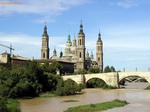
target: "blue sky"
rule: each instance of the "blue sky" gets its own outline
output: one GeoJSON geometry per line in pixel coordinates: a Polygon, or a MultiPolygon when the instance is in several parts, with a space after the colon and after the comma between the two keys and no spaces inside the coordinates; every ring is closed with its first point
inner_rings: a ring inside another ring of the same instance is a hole
{"type": "MultiPolygon", "coordinates": [[[[54,47],[57,49],[57,53],[58,57],[61,49],[64,50],[67,39],[68,34],[70,34],[73,40],[75,34],[76,38],[79,31],[80,20],[82,19],[86,41],[86,48],[89,52],[93,52],[95,55],[95,47],[98,36],[99,29],[101,33],[104,46],[104,66],[108,65],[112,65],[118,70],[123,70],[124,67],[128,71],[134,71],[137,66],[138,71],[139,70],[147,71],[150,66],[149,60],[150,60],[150,9],[150,0],[0,0],[0,42],[2,44],[9,46],[11,43],[15,49],[13,52],[15,55],[19,55],[30,58],[34,56],[36,59],[40,59],[41,43],[41,38],[45,21],[46,21],[48,32],[50,39],[50,47],[51,57],[54,47]],[[24,4],[1,4],[3,2],[21,2],[24,4]]],[[[9,49],[0,46],[0,53],[3,53],[6,49],[9,53],[9,49]]]]}

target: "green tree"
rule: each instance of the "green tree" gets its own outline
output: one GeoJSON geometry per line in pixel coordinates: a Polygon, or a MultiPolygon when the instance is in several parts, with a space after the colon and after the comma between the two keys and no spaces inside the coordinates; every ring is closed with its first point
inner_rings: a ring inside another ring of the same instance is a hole
{"type": "MultiPolygon", "coordinates": [[[[57,75],[49,73],[45,73],[43,74],[44,78],[42,78],[43,82],[42,83],[40,82],[42,84],[43,88],[43,92],[50,91],[52,92],[56,90],[56,87],[59,81],[62,80],[63,80],[60,75],[57,75]]],[[[40,79],[40,81],[41,81],[41,80],[40,79]]]]}
{"type": "Polygon", "coordinates": [[[0,65],[0,71],[4,71],[6,68],[4,66],[0,65]]]}
{"type": "Polygon", "coordinates": [[[82,88],[82,86],[77,84],[77,83],[70,79],[67,79],[67,80],[63,82],[64,81],[60,81],[57,86],[56,93],[55,91],[56,95],[62,96],[71,95],[77,94],[75,93],[80,92],[81,92],[82,88]]]}
{"type": "Polygon", "coordinates": [[[83,69],[84,70],[81,69],[77,71],[77,74],[87,74],[88,73],[87,70],[83,69]]]}
{"type": "Polygon", "coordinates": [[[88,72],[91,73],[99,73],[100,71],[100,69],[98,68],[91,68],[93,67],[89,68],[88,72]]]}
{"type": "Polygon", "coordinates": [[[50,66],[48,62],[44,63],[41,67],[41,68],[44,72],[48,72],[49,74],[50,70],[50,66]]]}
{"type": "Polygon", "coordinates": [[[34,62],[30,62],[32,63],[28,63],[25,67],[20,67],[14,68],[11,70],[6,70],[1,72],[0,77],[0,84],[2,85],[3,89],[4,93],[3,91],[3,96],[6,96],[12,98],[17,98],[29,96],[34,96],[38,95],[41,91],[42,86],[38,81],[38,77],[37,79],[39,72],[40,74],[40,70],[38,68],[37,64],[34,62]]]}
{"type": "Polygon", "coordinates": [[[6,106],[7,102],[7,99],[3,97],[0,96],[0,112],[8,112],[7,105],[6,106]]]}
{"type": "Polygon", "coordinates": [[[56,62],[54,62],[50,64],[50,73],[56,74],[57,69],[59,71],[60,71],[64,68],[63,67],[60,63],[56,62]]]}
{"type": "Polygon", "coordinates": [[[111,67],[107,66],[104,68],[104,73],[112,72],[116,72],[115,68],[112,66],[111,67]]]}
{"type": "Polygon", "coordinates": [[[44,71],[49,73],[56,74],[57,69],[59,71],[60,71],[64,68],[63,67],[60,63],[56,62],[52,62],[51,64],[47,63],[43,64],[42,69],[44,71]]]}
{"type": "Polygon", "coordinates": [[[104,73],[111,72],[111,70],[109,66],[106,66],[104,69],[104,73]]]}
{"type": "Polygon", "coordinates": [[[64,94],[64,83],[63,79],[58,79],[58,85],[57,83],[55,94],[59,96],[63,96],[64,94]]]}
{"type": "Polygon", "coordinates": [[[47,64],[41,66],[40,64],[34,61],[31,62],[29,62],[24,66],[13,66],[13,67],[10,71],[10,69],[1,70],[0,73],[0,94],[1,96],[5,96],[11,98],[33,97],[38,96],[41,92],[52,91],[50,92],[56,91],[57,94],[58,92],[58,95],[67,95],[74,94],[82,89],[79,85],[74,82],[69,81],[65,82],[63,80],[60,75],[53,74],[56,69],[62,70],[62,66],[58,63],[52,63],[51,65],[47,64]]]}
{"type": "Polygon", "coordinates": [[[112,66],[110,67],[111,71],[112,72],[116,72],[115,68],[112,66]]]}

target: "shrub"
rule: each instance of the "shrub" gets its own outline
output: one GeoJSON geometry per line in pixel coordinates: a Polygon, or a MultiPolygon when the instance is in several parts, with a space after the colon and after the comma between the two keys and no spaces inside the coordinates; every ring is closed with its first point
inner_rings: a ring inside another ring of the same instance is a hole
{"type": "Polygon", "coordinates": [[[7,104],[6,106],[7,102],[7,99],[3,97],[0,96],[0,112],[8,112],[7,108],[7,104]]]}
{"type": "Polygon", "coordinates": [[[60,96],[73,95],[79,92],[81,92],[82,88],[82,86],[77,84],[75,84],[77,83],[71,80],[72,79],[68,79],[65,81],[61,81],[63,80],[59,81],[59,82],[57,86],[57,88],[55,94],[60,96]]]}
{"type": "Polygon", "coordinates": [[[17,100],[9,99],[8,100],[7,104],[8,112],[21,112],[20,108],[20,104],[17,100]]]}

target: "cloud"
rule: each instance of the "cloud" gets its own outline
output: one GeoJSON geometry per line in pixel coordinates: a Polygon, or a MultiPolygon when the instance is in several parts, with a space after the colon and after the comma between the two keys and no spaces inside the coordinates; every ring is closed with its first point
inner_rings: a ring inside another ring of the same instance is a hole
{"type": "Polygon", "coordinates": [[[119,6],[123,8],[127,8],[126,9],[138,6],[137,0],[123,0],[121,1],[120,1],[116,4],[119,6]]]}
{"type": "MultiPolygon", "coordinates": [[[[24,56],[30,58],[32,57],[30,56],[35,56],[37,52],[38,49],[40,49],[40,45],[41,45],[40,39],[39,37],[35,37],[19,33],[15,33],[11,34],[0,33],[0,43],[7,46],[11,46],[9,45],[12,44],[12,46],[15,50],[14,49],[13,54],[18,55],[24,56]]],[[[0,46],[0,53],[1,53],[5,51],[9,51],[9,49],[4,47],[0,46]]]]}
{"type": "MultiPolygon", "coordinates": [[[[10,46],[11,43],[12,45],[15,50],[14,49],[13,54],[18,55],[20,55],[28,58],[32,58],[33,55],[34,57],[39,59],[41,55],[40,56],[41,51],[42,37],[35,37],[33,36],[20,33],[7,34],[5,33],[0,33],[0,44],[7,45],[5,46],[10,46]]],[[[50,37],[50,46],[49,44],[50,49],[51,57],[54,49],[54,46],[57,50],[58,55],[61,50],[64,50],[65,46],[66,43],[64,41],[62,44],[62,40],[66,39],[68,38],[61,36],[63,37],[58,36],[54,37],[50,37]]],[[[0,46],[0,53],[4,53],[2,52],[8,51],[9,53],[9,49],[4,47],[0,46]]]]}
{"type": "Polygon", "coordinates": [[[71,8],[88,2],[88,0],[21,0],[18,2],[23,2],[23,4],[16,5],[14,4],[9,5],[11,4],[0,4],[0,14],[1,16],[5,15],[16,14],[36,14],[41,15],[41,18],[36,20],[38,22],[50,21],[54,21],[54,17],[61,14],[65,11],[69,10],[71,8]]]}

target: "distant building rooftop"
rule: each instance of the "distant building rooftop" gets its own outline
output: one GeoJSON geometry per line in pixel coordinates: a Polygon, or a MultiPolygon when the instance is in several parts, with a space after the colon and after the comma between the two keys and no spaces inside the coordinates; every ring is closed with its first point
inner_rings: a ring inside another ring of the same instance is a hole
{"type": "Polygon", "coordinates": [[[11,57],[11,59],[24,60],[28,61],[29,60],[31,59],[24,57],[17,55],[15,55],[11,57]]]}

